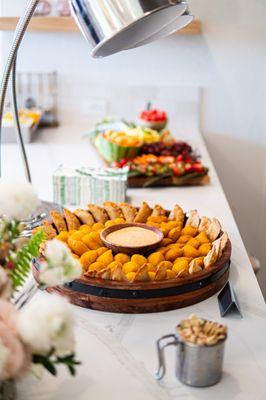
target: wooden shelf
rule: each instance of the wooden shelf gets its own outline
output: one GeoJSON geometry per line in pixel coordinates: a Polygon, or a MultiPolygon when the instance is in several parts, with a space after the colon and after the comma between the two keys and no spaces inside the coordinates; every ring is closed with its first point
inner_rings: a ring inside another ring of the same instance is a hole
{"type": "MultiPolygon", "coordinates": [[[[76,32],[80,31],[72,17],[34,17],[31,21],[27,31],[36,32],[76,32]]],[[[18,22],[18,18],[14,17],[0,17],[0,31],[14,31],[18,22]]],[[[199,20],[195,20],[187,26],[176,33],[178,34],[187,35],[197,35],[201,33],[201,23],[199,20]]]]}

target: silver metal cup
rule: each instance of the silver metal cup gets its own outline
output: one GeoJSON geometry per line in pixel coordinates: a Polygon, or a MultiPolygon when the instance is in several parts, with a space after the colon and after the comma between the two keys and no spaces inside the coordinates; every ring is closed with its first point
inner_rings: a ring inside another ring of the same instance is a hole
{"type": "Polygon", "coordinates": [[[177,346],[176,353],[176,376],[184,384],[195,387],[206,387],[214,385],[219,382],[222,376],[222,370],[224,353],[225,339],[212,346],[200,345],[181,341],[176,333],[161,337],[157,342],[157,348],[158,352],[159,366],[155,376],[157,380],[162,379],[165,374],[166,370],[164,355],[164,348],[171,345],[177,346]],[[171,339],[170,341],[166,341],[166,339],[171,339]]]}

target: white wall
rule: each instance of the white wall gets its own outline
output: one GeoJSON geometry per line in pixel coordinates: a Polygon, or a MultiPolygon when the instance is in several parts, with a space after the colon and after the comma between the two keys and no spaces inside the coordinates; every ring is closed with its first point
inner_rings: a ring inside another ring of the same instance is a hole
{"type": "MultiPolygon", "coordinates": [[[[266,88],[266,0],[190,0],[190,8],[203,25],[203,35],[190,37],[175,36],[136,50],[121,54],[102,60],[91,60],[87,45],[79,34],[29,34],[24,42],[19,64],[21,70],[58,70],[60,74],[60,93],[61,115],[64,119],[88,118],[87,106],[89,97],[110,99],[121,107],[121,114],[128,113],[142,101],[144,91],[140,87],[149,86],[149,96],[171,100],[166,103],[171,106],[175,101],[178,85],[204,87],[201,114],[201,127],[214,160],[249,252],[253,253],[260,258],[266,268],[266,246],[264,246],[264,226],[266,222],[266,150],[266,115],[265,110],[266,88]],[[115,84],[136,86],[135,91],[129,90],[128,99],[118,91],[110,92],[110,87],[115,84]],[[132,99],[136,99],[132,108],[132,99]],[[167,90],[167,86],[174,88],[167,90]],[[111,93],[115,93],[112,99],[111,93]]],[[[261,272],[260,277],[266,295],[266,272],[261,272]]],[[[5,33],[4,42],[6,48],[11,35],[5,33]]],[[[179,105],[175,104],[171,111],[174,112],[179,105]]],[[[111,107],[107,103],[106,110],[110,111],[111,107]]]]}

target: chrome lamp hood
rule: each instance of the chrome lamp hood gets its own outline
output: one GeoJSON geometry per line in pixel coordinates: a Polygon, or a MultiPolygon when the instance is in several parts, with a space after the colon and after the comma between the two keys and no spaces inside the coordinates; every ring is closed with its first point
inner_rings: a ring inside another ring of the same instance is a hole
{"type": "MultiPolygon", "coordinates": [[[[189,12],[188,7],[187,0],[69,0],[73,15],[81,31],[92,47],[91,55],[96,58],[108,56],[124,50],[138,47],[149,43],[171,34],[187,25],[193,18],[189,12]]],[[[20,19],[16,29],[5,67],[0,88],[0,178],[1,176],[1,141],[2,123],[7,90],[9,81],[11,76],[11,95],[17,139],[19,146],[27,179],[31,183],[31,175],[19,119],[16,88],[16,64],[18,52],[28,26],[38,5],[40,0],[28,0],[25,12],[20,19]]]]}
{"type": "Polygon", "coordinates": [[[183,0],[78,0],[70,0],[72,13],[80,29],[84,36],[91,45],[92,49],[91,55],[96,58],[108,56],[121,51],[141,46],[166,36],[183,27],[192,21],[193,17],[189,14],[187,1],[183,0]]]}

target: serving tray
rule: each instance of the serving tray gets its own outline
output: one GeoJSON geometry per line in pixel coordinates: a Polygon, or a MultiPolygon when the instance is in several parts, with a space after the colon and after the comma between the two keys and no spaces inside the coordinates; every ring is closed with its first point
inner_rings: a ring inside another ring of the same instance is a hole
{"type": "MultiPolygon", "coordinates": [[[[202,301],[210,297],[222,289],[228,280],[229,274],[231,251],[231,243],[229,239],[221,257],[213,266],[208,269],[184,278],[153,282],[141,282],[131,283],[99,279],[84,277],[62,287],[49,288],[47,291],[51,293],[56,292],[68,297],[73,304],[83,307],[106,312],[125,313],[148,313],[166,311],[185,307],[202,301]]],[[[34,274],[37,279],[38,273],[38,263],[34,262],[34,274]]]]}
{"type": "Polygon", "coordinates": [[[203,175],[195,177],[191,177],[187,175],[183,177],[169,176],[160,175],[152,177],[140,176],[128,176],[128,187],[133,188],[161,187],[182,186],[195,186],[206,185],[210,183],[210,178],[208,174],[203,175]]]}

